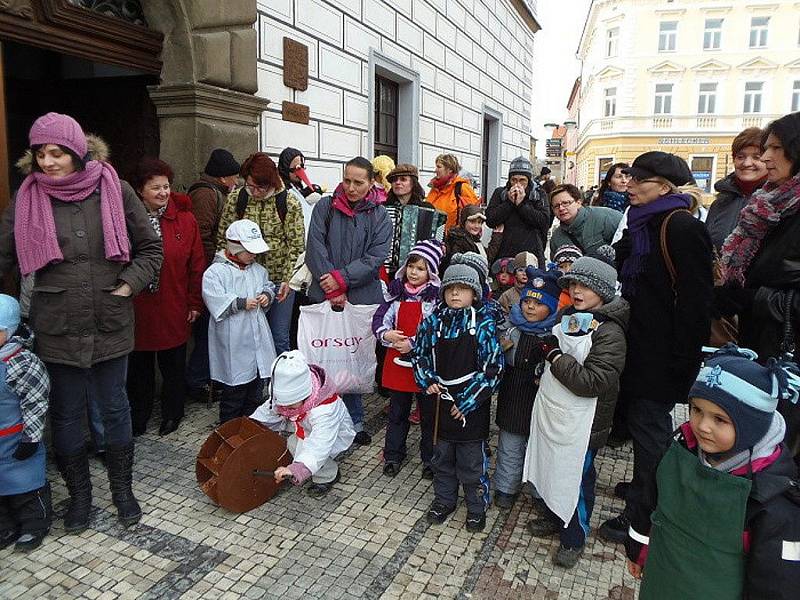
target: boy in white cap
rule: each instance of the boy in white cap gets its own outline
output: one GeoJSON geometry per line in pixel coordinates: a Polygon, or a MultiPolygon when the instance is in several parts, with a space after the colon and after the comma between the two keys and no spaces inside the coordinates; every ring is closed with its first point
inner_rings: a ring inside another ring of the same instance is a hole
{"type": "Polygon", "coordinates": [[[317,365],[308,365],[305,357],[300,351],[294,350],[280,354],[273,364],[271,373],[270,398],[251,415],[252,419],[262,422],[272,429],[281,430],[288,420],[295,429],[286,443],[294,461],[286,467],[276,468],[274,476],[277,482],[290,478],[295,485],[302,485],[309,477],[313,481],[307,492],[313,497],[320,497],[328,493],[339,478],[339,470],[335,457],[350,447],[356,434],[347,408],[338,394],[325,392],[325,371],[317,365]]]}
{"type": "Polygon", "coordinates": [[[25,326],[20,327],[20,307],[16,299],[0,293],[0,401],[0,549],[12,544],[21,552],[36,549],[48,533],[52,517],[51,497],[45,471],[45,450],[42,441],[44,431],[50,385],[49,376],[42,362],[31,350],[34,338],[25,326]]]}
{"type": "Polygon", "coordinates": [[[216,254],[212,263],[203,275],[202,294],[210,315],[209,330],[209,354],[211,379],[223,385],[220,406],[220,422],[223,423],[238,417],[250,415],[263,401],[263,385],[276,354],[266,314],[275,297],[275,287],[265,267],[255,262],[256,256],[269,250],[257,224],[250,220],[242,219],[233,222],[226,230],[226,248],[216,254]]]}

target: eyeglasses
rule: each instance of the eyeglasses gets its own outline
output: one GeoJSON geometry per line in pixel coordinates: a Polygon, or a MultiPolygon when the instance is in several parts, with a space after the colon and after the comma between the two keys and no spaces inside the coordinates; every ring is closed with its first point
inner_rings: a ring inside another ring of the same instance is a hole
{"type": "Polygon", "coordinates": [[[567,207],[575,203],[577,201],[573,199],[570,200],[566,201],[564,201],[552,204],[552,208],[555,210],[559,210],[559,209],[567,207]]]}
{"type": "Polygon", "coordinates": [[[645,183],[660,183],[656,180],[651,178],[644,177],[646,178],[640,178],[635,176],[631,176],[631,181],[632,181],[638,184],[645,183]]]}
{"type": "Polygon", "coordinates": [[[252,183],[246,183],[245,188],[251,195],[255,195],[260,194],[267,192],[270,188],[269,187],[259,186],[252,183]]]}

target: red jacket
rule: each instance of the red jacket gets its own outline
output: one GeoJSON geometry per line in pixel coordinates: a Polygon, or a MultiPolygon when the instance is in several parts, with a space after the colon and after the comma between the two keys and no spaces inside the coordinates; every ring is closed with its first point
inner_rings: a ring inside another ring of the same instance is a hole
{"type": "Polygon", "coordinates": [[[187,320],[190,310],[203,311],[204,307],[201,292],[202,276],[206,266],[203,248],[198,225],[191,210],[191,200],[188,195],[172,193],[166,209],[160,220],[164,256],[160,274],[158,291],[150,293],[147,288],[134,298],[135,318],[135,351],[154,351],[174,348],[188,342],[191,327],[187,320]]]}

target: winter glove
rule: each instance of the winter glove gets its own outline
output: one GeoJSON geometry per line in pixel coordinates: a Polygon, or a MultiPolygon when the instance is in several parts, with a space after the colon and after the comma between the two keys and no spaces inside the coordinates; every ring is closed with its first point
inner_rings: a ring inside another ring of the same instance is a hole
{"type": "Polygon", "coordinates": [[[34,455],[37,450],[39,446],[39,442],[19,442],[15,451],[13,455],[14,458],[21,461],[29,458],[34,455]]]}
{"type": "Polygon", "coordinates": [[[550,334],[543,337],[540,343],[541,348],[546,360],[552,363],[555,359],[562,354],[559,345],[559,339],[554,335],[550,334]]]}

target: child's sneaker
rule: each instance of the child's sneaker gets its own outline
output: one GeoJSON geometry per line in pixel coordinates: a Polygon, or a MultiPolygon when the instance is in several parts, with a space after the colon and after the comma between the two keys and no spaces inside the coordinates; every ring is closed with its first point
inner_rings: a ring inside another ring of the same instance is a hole
{"type": "Polygon", "coordinates": [[[434,501],[428,511],[426,518],[428,523],[437,525],[442,524],[455,509],[455,507],[447,507],[438,501],[434,501]]]}
{"type": "Polygon", "coordinates": [[[400,471],[400,465],[396,463],[388,462],[383,466],[383,474],[389,477],[394,477],[398,475],[400,471]]]}
{"type": "Polygon", "coordinates": [[[409,421],[413,424],[419,424],[421,421],[421,414],[420,409],[418,403],[414,410],[410,413],[409,417],[409,421]]]}
{"type": "Polygon", "coordinates": [[[46,530],[23,534],[16,540],[15,547],[15,551],[28,552],[38,548],[49,531],[50,529],[46,530]]]}
{"type": "Polygon", "coordinates": [[[510,509],[512,508],[517,497],[517,494],[509,494],[496,489],[494,496],[494,502],[497,507],[501,509],[510,509]]]}
{"type": "Polygon", "coordinates": [[[561,528],[553,519],[546,517],[531,519],[527,524],[527,528],[530,534],[536,537],[549,537],[558,533],[561,528]]]}
{"type": "Polygon", "coordinates": [[[429,465],[424,465],[421,475],[423,479],[429,480],[433,480],[434,478],[434,473],[432,467],[429,465]]]}
{"type": "Polygon", "coordinates": [[[372,440],[371,436],[365,431],[361,431],[357,432],[354,438],[354,443],[358,445],[369,445],[372,440]]]}
{"type": "Polygon", "coordinates": [[[335,478],[331,482],[323,483],[312,483],[309,487],[307,491],[308,495],[314,498],[320,498],[326,495],[340,479],[340,471],[337,471],[335,478]]]}
{"type": "Polygon", "coordinates": [[[568,569],[575,566],[582,555],[584,551],[585,546],[581,546],[576,548],[568,548],[560,545],[553,558],[554,564],[568,569]]]}
{"type": "Polygon", "coordinates": [[[15,543],[15,542],[19,536],[16,530],[4,530],[0,532],[0,550],[1,550],[15,543]]]}
{"type": "Polygon", "coordinates": [[[486,523],[486,516],[484,512],[480,514],[468,514],[466,520],[466,527],[467,531],[472,532],[479,532],[484,530],[486,523]]]}

